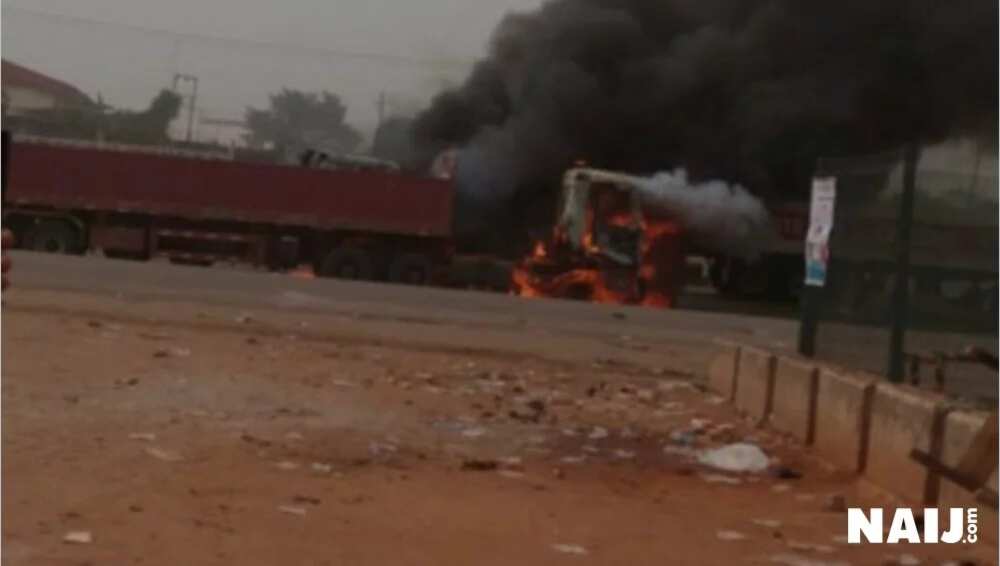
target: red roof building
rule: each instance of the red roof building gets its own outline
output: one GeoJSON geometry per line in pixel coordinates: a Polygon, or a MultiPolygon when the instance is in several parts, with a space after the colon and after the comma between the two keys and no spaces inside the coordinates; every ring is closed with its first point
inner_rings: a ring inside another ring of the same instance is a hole
{"type": "Polygon", "coordinates": [[[94,104],[82,91],[67,83],[7,60],[2,60],[2,68],[0,68],[0,86],[2,86],[2,96],[5,115],[15,116],[31,110],[90,106],[94,104]]]}

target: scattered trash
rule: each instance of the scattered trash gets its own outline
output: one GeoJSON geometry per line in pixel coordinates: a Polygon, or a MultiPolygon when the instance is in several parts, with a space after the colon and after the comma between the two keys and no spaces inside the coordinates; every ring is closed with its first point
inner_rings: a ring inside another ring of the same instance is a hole
{"type": "Polygon", "coordinates": [[[332,472],[333,468],[331,465],[323,463],[317,462],[313,462],[310,467],[312,471],[319,473],[327,474],[332,472]]]}
{"type": "Polygon", "coordinates": [[[591,445],[583,445],[580,449],[584,451],[592,454],[596,454],[600,453],[600,449],[598,447],[591,445]]]}
{"type": "Polygon", "coordinates": [[[680,430],[676,431],[672,431],[669,436],[670,441],[679,446],[693,446],[696,441],[696,436],[693,432],[685,430],[680,430]]]}
{"type": "Polygon", "coordinates": [[[91,532],[87,531],[70,531],[63,536],[63,542],[73,544],[89,544],[93,542],[93,537],[91,532]]]}
{"type": "Polygon", "coordinates": [[[338,387],[351,388],[357,387],[357,384],[352,381],[340,379],[331,380],[331,384],[338,387]]]}
{"type": "Polygon", "coordinates": [[[296,506],[283,505],[278,507],[279,512],[300,516],[304,516],[307,514],[307,510],[305,508],[296,506]]]}
{"type": "Polygon", "coordinates": [[[772,486],[771,491],[778,493],[786,492],[790,490],[791,486],[785,483],[780,483],[772,486]]]}
{"type": "Polygon", "coordinates": [[[704,451],[698,455],[698,461],[703,465],[726,471],[755,473],[765,471],[769,465],[769,459],[761,449],[755,445],[747,443],[736,443],[717,448],[704,451]]]}
{"type": "Polygon", "coordinates": [[[633,451],[622,449],[616,449],[613,453],[614,457],[618,459],[633,459],[637,454],[633,451]]]}
{"type": "Polygon", "coordinates": [[[832,541],[838,544],[849,544],[849,540],[847,536],[848,535],[835,535],[831,537],[832,541]]]}
{"type": "Polygon", "coordinates": [[[307,504],[314,505],[318,505],[322,502],[319,498],[310,496],[298,495],[294,495],[292,499],[295,503],[307,504]]]}
{"type": "Polygon", "coordinates": [[[780,528],[782,524],[781,521],[773,519],[753,519],[752,523],[759,526],[767,528],[774,529],[780,528]]]}
{"type": "Polygon", "coordinates": [[[823,553],[830,553],[834,552],[834,548],[828,545],[820,544],[816,544],[790,540],[786,543],[788,547],[794,550],[805,551],[809,551],[823,553]]]}
{"type": "Polygon", "coordinates": [[[727,530],[720,530],[716,532],[716,536],[719,540],[728,541],[735,541],[744,540],[748,538],[746,535],[737,531],[727,530]]]}
{"type": "Polygon", "coordinates": [[[512,479],[520,479],[525,477],[525,473],[518,471],[506,469],[498,471],[498,475],[512,479]]]}
{"type": "Polygon", "coordinates": [[[285,434],[284,437],[286,440],[293,441],[300,441],[304,439],[304,436],[298,432],[292,431],[285,434]]]}
{"type": "Polygon", "coordinates": [[[156,435],[152,433],[130,433],[127,437],[131,440],[144,441],[151,442],[156,440],[156,435]]]}
{"type": "Polygon", "coordinates": [[[376,457],[386,453],[390,454],[398,452],[398,447],[391,443],[373,441],[369,443],[369,452],[371,456],[376,457]]]}
{"type": "Polygon", "coordinates": [[[581,464],[586,461],[586,455],[580,455],[578,456],[568,456],[561,458],[561,462],[569,464],[581,464]]]}
{"type": "Polygon", "coordinates": [[[177,462],[182,460],[182,456],[175,452],[155,447],[149,447],[144,451],[149,455],[164,462],[177,462]]]}
{"type": "Polygon", "coordinates": [[[559,479],[564,479],[565,477],[565,473],[562,469],[557,467],[552,469],[552,474],[554,478],[559,479]]]}
{"type": "Polygon", "coordinates": [[[903,554],[898,557],[898,562],[900,566],[917,566],[921,564],[921,561],[916,557],[912,555],[907,554],[903,554]]]}
{"type": "Polygon", "coordinates": [[[673,455],[680,456],[684,458],[689,458],[694,457],[695,453],[694,449],[690,447],[682,446],[677,446],[669,444],[663,447],[663,452],[668,455],[673,455]]]}
{"type": "Polygon", "coordinates": [[[482,436],[486,434],[487,430],[481,427],[472,428],[466,429],[461,432],[461,435],[468,438],[477,438],[482,436]]]}
{"type": "Polygon", "coordinates": [[[828,497],[824,508],[828,511],[837,512],[846,512],[847,510],[846,498],[841,494],[833,494],[828,497]]]}
{"type": "Polygon", "coordinates": [[[825,561],[812,559],[792,554],[780,554],[770,557],[770,562],[787,566],[851,566],[849,562],[841,561],[825,561]]]}
{"type": "Polygon", "coordinates": [[[567,554],[580,555],[585,555],[589,554],[588,550],[580,545],[572,544],[552,544],[551,547],[555,551],[567,554]]]}
{"type": "Polygon", "coordinates": [[[719,483],[733,485],[739,485],[744,482],[740,479],[735,477],[718,474],[700,474],[700,477],[705,481],[709,483],[719,483]]]}
{"type": "Polygon", "coordinates": [[[596,440],[597,439],[602,439],[608,437],[608,431],[604,428],[596,425],[588,436],[588,438],[596,440]]]}
{"type": "Polygon", "coordinates": [[[495,460],[483,460],[472,459],[462,461],[461,470],[466,471],[493,471],[499,469],[499,463],[495,460]]]}
{"type": "Polygon", "coordinates": [[[241,314],[235,318],[236,323],[244,324],[249,323],[253,321],[252,317],[246,314],[241,314]]]}
{"type": "Polygon", "coordinates": [[[290,471],[295,470],[299,468],[299,464],[295,462],[289,461],[285,461],[277,462],[274,467],[284,471],[290,471]]]}
{"type": "Polygon", "coordinates": [[[802,477],[802,473],[789,467],[785,466],[777,466],[773,471],[774,476],[780,479],[799,479],[802,477]]]}
{"type": "Polygon", "coordinates": [[[801,493],[795,495],[796,500],[802,502],[810,502],[816,499],[815,494],[805,493],[801,493]]]}

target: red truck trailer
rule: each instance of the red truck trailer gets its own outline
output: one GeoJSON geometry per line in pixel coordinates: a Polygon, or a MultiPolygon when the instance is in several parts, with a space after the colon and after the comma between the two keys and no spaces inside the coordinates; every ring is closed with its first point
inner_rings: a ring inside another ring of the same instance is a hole
{"type": "Polygon", "coordinates": [[[17,246],[41,251],[78,254],[98,249],[108,256],[141,260],[159,256],[178,262],[208,265],[217,261],[243,261],[277,271],[309,262],[320,276],[419,283],[429,282],[436,267],[450,260],[453,187],[450,181],[387,171],[368,170],[338,164],[335,168],[250,163],[143,148],[13,137],[2,223],[14,232],[17,246]]]}

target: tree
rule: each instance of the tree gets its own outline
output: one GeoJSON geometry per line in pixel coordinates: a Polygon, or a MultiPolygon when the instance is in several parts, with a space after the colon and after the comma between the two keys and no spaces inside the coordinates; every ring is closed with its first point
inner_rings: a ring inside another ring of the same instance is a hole
{"type": "Polygon", "coordinates": [[[282,151],[297,151],[307,148],[319,149],[333,153],[346,153],[356,148],[363,138],[358,131],[345,122],[346,108],[337,95],[326,91],[311,93],[283,88],[279,93],[271,95],[268,109],[247,108],[245,120],[250,133],[247,142],[252,147],[271,145],[282,151]]]}
{"type": "Polygon", "coordinates": [[[142,144],[160,144],[169,142],[167,131],[170,123],[178,116],[182,101],[180,96],[172,91],[163,88],[151,102],[148,108],[141,112],[119,111],[107,116],[107,122],[106,135],[109,140],[125,143],[142,144]]]}

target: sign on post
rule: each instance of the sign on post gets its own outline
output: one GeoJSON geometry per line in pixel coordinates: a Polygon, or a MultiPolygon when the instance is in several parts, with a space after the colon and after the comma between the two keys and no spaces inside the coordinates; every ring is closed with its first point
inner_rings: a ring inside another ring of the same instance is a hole
{"type": "Polygon", "coordinates": [[[810,220],[805,243],[805,285],[823,287],[826,282],[829,258],[829,240],[833,225],[836,194],[836,177],[813,178],[810,212],[810,220]]]}

